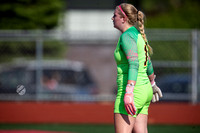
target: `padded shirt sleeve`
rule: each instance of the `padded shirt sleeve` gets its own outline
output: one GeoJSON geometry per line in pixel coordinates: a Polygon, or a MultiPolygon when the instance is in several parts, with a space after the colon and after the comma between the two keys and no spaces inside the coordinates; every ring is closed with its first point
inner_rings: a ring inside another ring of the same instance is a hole
{"type": "Polygon", "coordinates": [[[148,76],[154,73],[154,71],[152,63],[150,57],[148,59],[147,70],[147,74],[148,76]]]}
{"type": "Polygon", "coordinates": [[[128,73],[128,80],[131,80],[136,81],[137,79],[139,64],[138,55],[138,51],[137,47],[136,38],[135,39],[132,35],[131,37],[130,34],[126,33],[124,35],[123,33],[121,40],[122,38],[122,42],[121,47],[124,52],[124,54],[125,54],[128,61],[129,66],[128,73]]]}

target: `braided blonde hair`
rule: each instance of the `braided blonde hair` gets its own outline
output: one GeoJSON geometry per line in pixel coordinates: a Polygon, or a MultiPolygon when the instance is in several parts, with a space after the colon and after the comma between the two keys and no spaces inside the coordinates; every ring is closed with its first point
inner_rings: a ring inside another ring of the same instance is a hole
{"type": "Polygon", "coordinates": [[[125,16],[126,15],[128,19],[128,23],[131,25],[138,25],[138,28],[148,48],[148,50],[149,54],[153,54],[153,50],[149,44],[148,43],[145,32],[144,27],[144,18],[145,16],[143,12],[142,11],[138,11],[133,5],[125,3],[120,4],[121,7],[124,12],[126,14],[124,15],[120,10],[118,5],[117,8],[119,11],[120,16],[125,17],[125,16]]]}

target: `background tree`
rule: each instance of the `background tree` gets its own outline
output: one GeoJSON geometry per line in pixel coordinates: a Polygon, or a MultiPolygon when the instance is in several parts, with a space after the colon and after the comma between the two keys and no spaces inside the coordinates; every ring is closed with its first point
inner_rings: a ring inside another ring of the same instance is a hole
{"type": "MultiPolygon", "coordinates": [[[[23,30],[38,29],[43,30],[47,30],[52,29],[58,25],[58,20],[60,16],[65,8],[64,0],[1,0],[0,7],[0,30],[16,30],[14,29],[23,30]]],[[[0,62],[5,62],[10,61],[14,58],[22,57],[25,58],[34,58],[36,53],[36,48],[35,43],[36,42],[27,40],[28,41],[13,41],[9,42],[3,41],[0,42],[0,54],[1,52],[0,62]]],[[[64,54],[66,47],[63,43],[64,42],[54,41],[44,41],[43,44],[43,48],[44,58],[53,58],[51,57],[58,58],[62,58],[64,54]]]]}
{"type": "Polygon", "coordinates": [[[63,8],[63,0],[1,0],[0,9],[0,29],[51,29],[57,26],[59,16],[63,8]]]}
{"type": "Polygon", "coordinates": [[[200,17],[198,17],[198,13],[200,12],[200,1],[198,0],[163,0],[165,1],[157,0],[127,0],[128,4],[129,3],[135,4],[138,9],[143,11],[147,17],[147,21],[146,26],[148,28],[200,28],[200,17]]]}

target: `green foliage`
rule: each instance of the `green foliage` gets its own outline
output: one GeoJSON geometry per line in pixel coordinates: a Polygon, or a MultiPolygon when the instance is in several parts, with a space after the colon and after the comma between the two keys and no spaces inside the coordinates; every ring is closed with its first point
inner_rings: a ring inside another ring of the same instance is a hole
{"type": "MultiPolygon", "coordinates": [[[[191,61],[192,57],[192,48],[189,42],[187,41],[149,41],[150,44],[153,49],[153,54],[151,57],[154,65],[154,61],[191,61]]],[[[191,72],[191,68],[184,68],[186,67],[181,68],[173,67],[166,68],[160,67],[156,67],[158,68],[154,69],[155,73],[159,73],[159,75],[168,73],[169,74],[178,73],[182,73],[191,72]]]]}
{"type": "MultiPolygon", "coordinates": [[[[147,18],[146,27],[147,28],[200,28],[200,17],[198,17],[198,13],[200,12],[200,1],[198,0],[163,0],[165,1],[159,0],[142,0],[141,2],[140,0],[140,5],[139,10],[142,10],[145,14],[147,18]]],[[[136,3],[132,0],[129,0],[129,2],[133,4],[136,3]]]]}
{"type": "Polygon", "coordinates": [[[64,5],[62,0],[14,0],[16,1],[10,0],[1,0],[0,9],[0,19],[1,17],[0,24],[0,29],[50,29],[54,28],[57,24],[58,22],[58,18],[64,5]]]}
{"type": "MultiPolygon", "coordinates": [[[[64,6],[64,0],[10,0],[1,0],[0,9],[0,29],[18,29],[22,30],[31,29],[45,29],[43,30],[53,29],[58,23],[58,19],[61,13],[64,6]]],[[[0,54],[1,52],[0,62],[9,61],[17,57],[35,58],[36,48],[35,42],[0,42],[0,54]]],[[[50,57],[60,57],[64,54],[65,46],[60,43],[62,42],[58,42],[52,41],[54,42],[44,42],[43,52],[45,57],[45,58],[50,57]]]]}
{"type": "Polygon", "coordinates": [[[151,46],[152,47],[154,52],[152,56],[153,60],[171,61],[190,61],[192,58],[192,51],[191,46],[188,41],[151,41],[149,42],[151,46]]]}
{"type": "MultiPolygon", "coordinates": [[[[36,42],[0,42],[0,51],[1,55],[0,58],[0,62],[3,62],[10,61],[15,58],[30,58],[35,59],[36,55],[36,42]]],[[[49,42],[44,42],[43,45],[43,58],[62,58],[64,55],[66,48],[64,42],[56,41],[51,41],[49,42]]]]}

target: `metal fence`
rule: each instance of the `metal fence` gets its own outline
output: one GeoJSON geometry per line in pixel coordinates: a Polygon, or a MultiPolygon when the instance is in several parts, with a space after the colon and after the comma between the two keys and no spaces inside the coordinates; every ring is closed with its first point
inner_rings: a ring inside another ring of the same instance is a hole
{"type": "MultiPolygon", "coordinates": [[[[85,31],[81,32],[53,31],[30,30],[26,31],[18,30],[12,31],[6,30],[8,31],[0,31],[0,51],[1,55],[0,59],[1,63],[0,68],[0,100],[16,100],[25,101],[29,100],[34,101],[85,101],[89,102],[96,101],[114,101],[115,97],[115,91],[103,91],[113,87],[116,89],[114,84],[115,78],[111,79],[101,76],[102,75],[115,75],[113,65],[108,65],[106,72],[103,66],[104,65],[113,63],[113,58],[107,58],[114,55],[112,52],[108,55],[99,50],[114,49],[115,45],[120,34],[117,32],[89,32],[85,31]],[[70,52],[74,48],[88,49],[88,47],[94,51],[94,55],[86,52],[79,56],[80,51],[71,52],[71,57],[78,57],[69,59],[71,58],[65,54],[70,52]],[[108,86],[104,86],[101,84],[107,82],[108,86]],[[97,59],[99,58],[99,62],[94,65],[97,59]],[[102,66],[97,70],[95,69],[102,64],[102,66]],[[98,51],[103,54],[98,55],[98,51]],[[94,82],[95,76],[97,84],[94,82]],[[48,82],[46,89],[44,86],[48,82]],[[91,73],[89,69],[93,69],[91,73]],[[100,60],[105,55],[104,59],[100,60]]],[[[156,82],[163,92],[164,96],[161,100],[166,101],[188,101],[194,103],[194,104],[200,101],[200,83],[199,60],[200,60],[198,50],[200,50],[199,45],[199,30],[162,29],[146,29],[147,35],[150,45],[153,47],[154,51],[152,58],[155,74],[157,75],[156,82]]]]}

